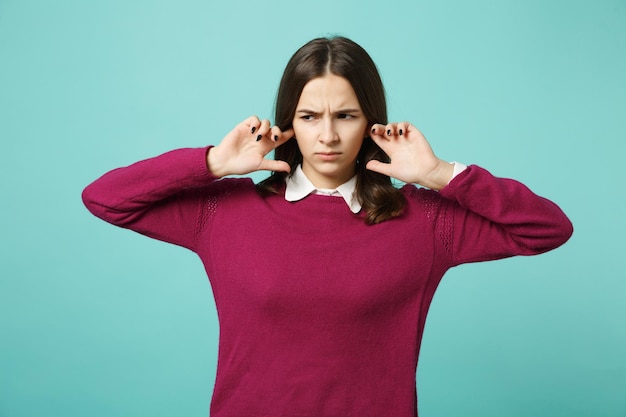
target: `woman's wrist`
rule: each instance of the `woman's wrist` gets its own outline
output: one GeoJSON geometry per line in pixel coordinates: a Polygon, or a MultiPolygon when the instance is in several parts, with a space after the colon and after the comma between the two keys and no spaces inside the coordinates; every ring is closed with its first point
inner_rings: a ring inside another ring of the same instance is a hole
{"type": "Polygon", "coordinates": [[[208,149],[206,156],[206,162],[207,168],[211,173],[211,174],[217,178],[221,178],[229,174],[225,172],[223,167],[220,163],[220,159],[218,156],[216,151],[217,147],[212,147],[208,149]]]}
{"type": "Polygon", "coordinates": [[[448,185],[453,176],[454,168],[454,164],[443,160],[439,159],[436,167],[429,173],[425,179],[420,185],[438,191],[448,185]]]}

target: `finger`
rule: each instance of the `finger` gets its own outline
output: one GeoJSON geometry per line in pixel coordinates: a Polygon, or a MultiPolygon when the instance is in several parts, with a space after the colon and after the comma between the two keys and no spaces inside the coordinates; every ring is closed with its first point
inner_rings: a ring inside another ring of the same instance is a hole
{"type": "Polygon", "coordinates": [[[385,126],[385,134],[388,138],[392,138],[397,135],[396,134],[397,130],[396,129],[396,124],[394,123],[390,123],[385,126]]]}
{"type": "Polygon", "coordinates": [[[386,139],[385,134],[385,126],[380,124],[373,124],[370,130],[371,137],[374,139],[374,137],[380,138],[382,139],[386,139]]]}
{"type": "Polygon", "coordinates": [[[374,160],[369,160],[366,165],[366,169],[383,174],[384,175],[391,176],[390,173],[390,164],[381,162],[382,161],[374,160]]]}
{"type": "Polygon", "coordinates": [[[261,122],[259,118],[255,115],[248,118],[243,122],[247,127],[250,133],[253,134],[257,131],[260,126],[261,122]]]}
{"type": "Polygon", "coordinates": [[[293,138],[295,133],[293,129],[291,128],[284,131],[282,131],[277,127],[276,127],[278,134],[277,132],[278,137],[277,144],[282,144],[288,141],[293,138]]]}
{"type": "Polygon", "coordinates": [[[293,131],[294,130],[290,129],[284,132],[280,130],[281,129],[277,126],[273,126],[270,130],[270,134],[269,135],[272,140],[273,141],[277,143],[282,140],[283,142],[290,139],[293,135],[293,131]]]}
{"type": "Polygon", "coordinates": [[[270,137],[269,132],[270,134],[270,123],[268,119],[263,119],[265,120],[262,120],[256,132],[256,141],[260,141],[263,137],[270,137]]]}
{"type": "Polygon", "coordinates": [[[280,138],[281,133],[282,133],[278,127],[277,126],[273,126],[270,128],[269,135],[270,139],[274,142],[277,142],[280,138]]]}
{"type": "Polygon", "coordinates": [[[275,148],[279,146],[291,139],[294,135],[293,129],[289,129],[285,131],[281,131],[279,127],[273,126],[269,131],[268,135],[274,144],[275,148]]]}
{"type": "Polygon", "coordinates": [[[416,132],[420,134],[421,135],[423,135],[421,131],[411,123],[407,122],[407,131],[410,132],[416,132]]]}
{"type": "Polygon", "coordinates": [[[410,135],[415,138],[421,138],[421,140],[427,141],[423,133],[411,123],[407,123],[407,132],[404,134],[408,136],[410,135]]]}
{"type": "Polygon", "coordinates": [[[290,172],[290,167],[288,163],[284,161],[278,160],[264,159],[261,164],[259,168],[261,170],[267,170],[277,172],[290,172]]]}
{"type": "Polygon", "coordinates": [[[409,128],[409,123],[407,122],[401,122],[397,124],[397,132],[399,136],[402,136],[406,134],[409,128]]]}

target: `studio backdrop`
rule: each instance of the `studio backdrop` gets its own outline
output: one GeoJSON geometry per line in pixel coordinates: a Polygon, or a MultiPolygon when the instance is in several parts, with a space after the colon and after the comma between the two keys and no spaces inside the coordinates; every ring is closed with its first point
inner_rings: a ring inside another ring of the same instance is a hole
{"type": "MultiPolygon", "coordinates": [[[[80,1],[0,0],[0,302],[0,417],[206,416],[214,383],[219,329],[211,287],[195,254],[106,224],[91,216],[81,203],[81,189],[106,171],[173,149],[217,144],[234,125],[252,114],[271,119],[276,91],[286,61],[297,48],[314,37],[337,34],[352,38],[367,50],[379,67],[387,92],[390,120],[411,122],[423,131],[440,158],[484,166],[497,176],[516,178],[560,205],[575,224],[574,237],[563,247],[541,256],[462,266],[449,271],[438,288],[427,321],[417,375],[420,416],[626,417],[626,275],[624,271],[626,96],[626,3],[622,0],[389,1],[321,0],[311,3],[282,0],[252,1],[80,1]]],[[[275,257],[279,249],[267,248],[275,257]]]]}

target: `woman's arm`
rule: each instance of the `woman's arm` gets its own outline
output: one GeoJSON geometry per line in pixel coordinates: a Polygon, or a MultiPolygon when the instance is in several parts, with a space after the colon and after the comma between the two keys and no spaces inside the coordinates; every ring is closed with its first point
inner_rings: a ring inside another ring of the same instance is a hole
{"type": "Polygon", "coordinates": [[[112,224],[133,230],[151,237],[193,249],[195,240],[197,220],[201,214],[201,201],[200,190],[217,178],[207,169],[206,158],[208,148],[174,150],[156,157],[137,162],[129,166],[115,169],[105,174],[85,188],[82,195],[85,206],[96,216],[112,224]]]}
{"type": "Polygon", "coordinates": [[[523,184],[515,180],[495,177],[483,168],[471,165],[439,192],[440,196],[451,202],[449,206],[449,225],[452,229],[449,250],[453,264],[491,260],[516,255],[536,255],[556,248],[566,242],[573,233],[572,223],[558,206],[551,201],[535,194],[523,184]]]}
{"type": "Polygon", "coordinates": [[[281,132],[278,128],[269,126],[269,121],[251,117],[237,125],[216,147],[174,150],[156,157],[140,161],[127,167],[112,170],[85,188],[83,192],[83,200],[87,208],[96,216],[112,224],[133,230],[151,237],[193,249],[205,214],[208,199],[216,200],[214,194],[219,193],[219,187],[208,186],[220,177],[232,174],[244,174],[261,169],[283,170],[285,162],[265,160],[264,156],[277,146],[294,136],[292,131],[281,132]]]}
{"type": "Polygon", "coordinates": [[[524,185],[514,180],[495,177],[481,167],[471,166],[452,179],[453,165],[437,158],[422,133],[409,123],[400,123],[384,126],[375,124],[372,129],[372,137],[390,157],[391,162],[387,164],[371,160],[366,167],[406,182],[418,184],[438,191],[440,200],[437,217],[439,233],[453,264],[490,260],[509,256],[538,254],[556,248],[568,240],[573,231],[571,222],[556,204],[535,194],[524,185]]]}

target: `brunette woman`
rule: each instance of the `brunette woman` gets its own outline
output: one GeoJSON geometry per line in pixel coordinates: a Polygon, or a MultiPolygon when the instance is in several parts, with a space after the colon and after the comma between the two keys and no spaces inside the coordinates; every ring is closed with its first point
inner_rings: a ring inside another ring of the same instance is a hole
{"type": "Polygon", "coordinates": [[[496,178],[483,168],[444,161],[436,157],[422,133],[409,122],[388,123],[383,86],[373,61],[359,45],[345,38],[315,39],[298,50],[289,61],[281,81],[276,104],[275,125],[253,116],[240,123],[214,147],[175,150],[107,173],[84,190],[83,199],[90,211],[108,222],[195,251],[204,264],[213,290],[220,323],[218,366],[210,416],[309,416],[408,417],[417,415],[416,374],[420,344],[429,305],[440,280],[449,268],[463,263],[542,253],[562,245],[572,234],[572,224],[554,203],[536,195],[518,181],[496,178]],[[274,172],[259,185],[246,178],[226,178],[262,170],[274,172]],[[398,189],[392,185],[390,177],[408,184],[398,189]],[[265,157],[275,149],[275,160],[265,157]]]}

